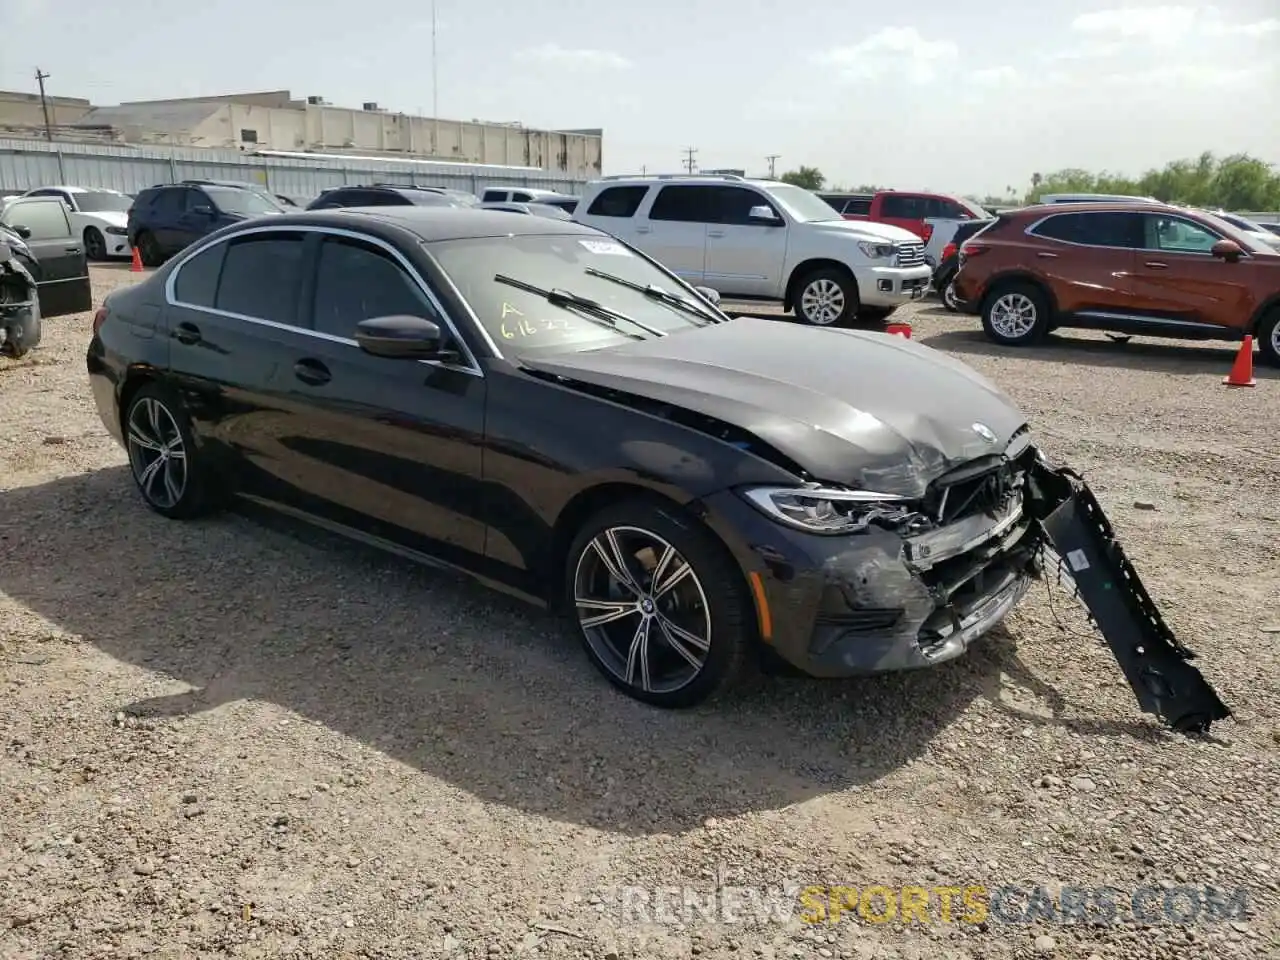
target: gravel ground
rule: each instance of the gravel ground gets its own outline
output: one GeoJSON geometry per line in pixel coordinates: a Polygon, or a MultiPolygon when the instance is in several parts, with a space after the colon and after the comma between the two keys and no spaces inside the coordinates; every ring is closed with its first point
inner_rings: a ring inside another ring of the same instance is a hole
{"type": "MultiPolygon", "coordinates": [[[[660,714],[614,694],[548,620],[475,587],[390,559],[235,515],[184,526],[146,512],[87,395],[83,362],[88,316],[46,321],[45,344],[24,362],[0,361],[6,427],[0,447],[0,958],[550,957],[1149,958],[1278,956],[1280,891],[1280,548],[1279,377],[1260,368],[1255,390],[1225,389],[1231,347],[1065,336],[1041,350],[994,351],[970,321],[928,306],[911,311],[917,339],[957,355],[992,377],[1028,410],[1043,446],[1090,478],[1149,588],[1236,716],[1202,740],[1171,735],[1139,711],[1118,670],[1066,598],[1038,592],[966,658],[927,673],[843,683],[771,678],[716,710],[660,714]],[[876,922],[886,909],[879,894],[835,922],[806,924],[793,885],[996,888],[1011,884],[1067,904],[1078,887],[1120,890],[1115,921],[1018,920],[1027,904],[1011,896],[983,917],[930,893],[927,923],[876,922]],[[1231,898],[1246,887],[1243,912],[1172,923],[1163,904],[1187,919],[1207,886],[1231,898]],[[692,895],[689,908],[660,899],[666,887],[692,895]]],[[[127,268],[94,268],[96,297],[133,279],[127,268]]]]}

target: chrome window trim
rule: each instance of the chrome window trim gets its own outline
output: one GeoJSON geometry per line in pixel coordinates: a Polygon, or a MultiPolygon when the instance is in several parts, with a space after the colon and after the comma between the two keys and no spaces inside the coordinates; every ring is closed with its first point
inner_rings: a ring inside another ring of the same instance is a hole
{"type": "MultiPolygon", "coordinates": [[[[1139,253],[1171,254],[1204,257],[1213,255],[1207,251],[1187,251],[1145,247],[1124,247],[1112,245],[1092,244],[1084,244],[1052,237],[1044,236],[1035,232],[1042,225],[1049,220],[1065,216],[1086,216],[1107,213],[1126,213],[1140,217],[1163,216],[1169,219],[1180,220],[1217,236],[1219,240],[1227,239],[1208,227],[1176,214],[1158,214],[1145,211],[1081,211],[1077,209],[1066,209],[1045,215],[1024,229],[1024,235],[1034,237],[1039,240],[1052,242],[1085,249],[1116,250],[1139,253]]],[[[1242,258],[1249,258],[1252,254],[1247,250],[1242,250],[1242,258]]]]}
{"type": "MultiPolygon", "coordinates": [[[[388,253],[409,275],[436,310],[460,347],[468,363],[464,365],[432,360],[418,360],[423,364],[484,378],[483,370],[473,352],[439,299],[404,255],[393,246],[380,238],[344,228],[312,225],[279,225],[271,224],[247,228],[193,247],[189,252],[184,251],[166,279],[164,290],[167,305],[241,321],[359,348],[357,340],[325,333],[315,330],[181,301],[176,297],[176,281],[182,269],[190,260],[220,244],[224,244],[242,237],[272,233],[315,233],[341,237],[371,244],[388,253]]],[[[477,321],[477,326],[487,342],[491,342],[477,321]]]]}

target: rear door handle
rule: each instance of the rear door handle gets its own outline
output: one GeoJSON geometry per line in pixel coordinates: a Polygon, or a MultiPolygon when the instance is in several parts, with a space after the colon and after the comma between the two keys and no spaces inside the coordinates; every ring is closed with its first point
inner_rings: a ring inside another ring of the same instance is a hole
{"type": "Polygon", "coordinates": [[[304,383],[315,386],[323,385],[330,381],[331,375],[329,370],[324,364],[317,360],[308,357],[297,362],[294,367],[295,376],[304,383]]]}
{"type": "Polygon", "coordinates": [[[1058,258],[1058,254],[1050,252],[1042,252],[1044,251],[1036,253],[1038,258],[1047,259],[1054,259],[1058,258]]]}
{"type": "Polygon", "coordinates": [[[724,231],[720,231],[708,231],[708,237],[715,238],[721,238],[725,236],[724,231]]]}
{"type": "Polygon", "coordinates": [[[637,233],[646,233],[650,232],[650,226],[640,225],[635,228],[637,233]]]}
{"type": "Polygon", "coordinates": [[[174,331],[174,337],[181,343],[189,345],[197,343],[202,340],[202,335],[198,327],[188,322],[182,322],[177,325],[174,331]]]}
{"type": "Polygon", "coordinates": [[[81,252],[81,248],[78,246],[69,246],[63,249],[68,253],[73,254],[77,254],[81,252]]]}
{"type": "Polygon", "coordinates": [[[1148,261],[1143,264],[1150,269],[1167,269],[1168,264],[1164,262],[1154,261],[1148,261]]]}

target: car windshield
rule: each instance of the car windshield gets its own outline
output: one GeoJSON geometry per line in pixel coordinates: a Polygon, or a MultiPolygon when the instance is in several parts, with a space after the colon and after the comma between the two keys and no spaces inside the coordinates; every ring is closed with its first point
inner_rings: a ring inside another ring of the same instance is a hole
{"type": "Polygon", "coordinates": [[[133,200],[126,195],[104,191],[94,191],[74,194],[75,202],[81,212],[127,212],[133,200]]]}
{"type": "Polygon", "coordinates": [[[818,222],[843,220],[842,216],[827,202],[808,190],[788,184],[768,186],[764,191],[781,206],[796,220],[802,222],[818,222]]]}
{"type": "Polygon", "coordinates": [[[631,288],[628,283],[654,287],[690,301],[694,299],[673,277],[612,238],[587,234],[506,236],[429,243],[428,250],[461,293],[498,347],[508,355],[542,356],[618,345],[634,338],[649,339],[654,335],[625,320],[616,320],[616,329],[591,317],[579,307],[550,303],[546,297],[494,279],[498,274],[532,287],[578,295],[663,333],[678,334],[722,317],[707,306],[700,317],[631,288]],[[593,269],[626,283],[592,274],[593,269]]]}
{"type": "Polygon", "coordinates": [[[251,216],[278,213],[282,211],[281,205],[251,190],[228,187],[209,187],[203,188],[217,207],[223,212],[251,216]]]}

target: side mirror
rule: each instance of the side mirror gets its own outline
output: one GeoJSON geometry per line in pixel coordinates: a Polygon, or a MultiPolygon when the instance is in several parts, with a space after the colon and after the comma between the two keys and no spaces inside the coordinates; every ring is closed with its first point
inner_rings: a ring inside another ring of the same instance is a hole
{"type": "Polygon", "coordinates": [[[713,289],[705,286],[695,286],[694,289],[697,293],[714,305],[718,306],[721,299],[719,293],[713,289]]]}
{"type": "Polygon", "coordinates": [[[17,224],[12,227],[13,232],[15,233],[24,240],[30,239],[32,232],[28,226],[17,224]]]}
{"type": "Polygon", "coordinates": [[[441,329],[434,321],[405,314],[366,319],[357,325],[355,338],[360,348],[371,355],[387,358],[448,361],[457,359],[458,355],[455,351],[444,349],[444,339],[441,329]]]}
{"type": "Polygon", "coordinates": [[[215,214],[213,209],[210,205],[204,204],[193,206],[192,209],[193,214],[212,217],[215,214]]]}
{"type": "Polygon", "coordinates": [[[1235,242],[1231,240],[1224,239],[1216,242],[1211,248],[1211,254],[1215,257],[1230,262],[1235,262],[1239,260],[1244,252],[1240,246],[1235,242]]]}
{"type": "Polygon", "coordinates": [[[779,219],[771,207],[767,205],[761,205],[750,208],[748,215],[749,221],[774,225],[780,223],[779,219]]]}

